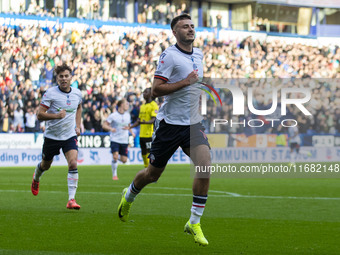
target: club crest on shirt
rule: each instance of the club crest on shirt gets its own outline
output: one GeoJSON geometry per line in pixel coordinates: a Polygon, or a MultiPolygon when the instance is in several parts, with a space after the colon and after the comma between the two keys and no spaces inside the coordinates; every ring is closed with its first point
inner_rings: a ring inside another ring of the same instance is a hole
{"type": "Polygon", "coordinates": [[[193,70],[197,72],[198,72],[198,66],[195,64],[194,59],[195,58],[191,57],[191,60],[193,64],[193,70]]]}
{"type": "Polygon", "coordinates": [[[68,99],[66,102],[66,103],[68,106],[71,105],[71,100],[68,99]]]}
{"type": "Polygon", "coordinates": [[[162,53],[160,56],[160,60],[164,59],[164,58],[166,55],[166,53],[162,53]]]}

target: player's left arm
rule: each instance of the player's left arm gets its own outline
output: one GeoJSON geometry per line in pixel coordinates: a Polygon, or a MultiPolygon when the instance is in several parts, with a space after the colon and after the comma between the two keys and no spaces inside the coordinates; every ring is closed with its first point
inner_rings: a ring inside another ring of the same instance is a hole
{"type": "Polygon", "coordinates": [[[76,127],[75,131],[76,131],[78,137],[80,135],[81,125],[82,108],[82,104],[79,104],[76,112],[76,127]]]}
{"type": "Polygon", "coordinates": [[[139,117],[136,121],[130,128],[134,128],[143,123],[139,120],[141,119],[139,117]]]}
{"type": "Polygon", "coordinates": [[[135,137],[136,135],[133,131],[132,127],[129,125],[129,131],[132,136],[135,137]]]}
{"type": "Polygon", "coordinates": [[[156,118],[154,117],[153,117],[148,121],[141,121],[140,124],[153,124],[154,123],[156,118]]]}

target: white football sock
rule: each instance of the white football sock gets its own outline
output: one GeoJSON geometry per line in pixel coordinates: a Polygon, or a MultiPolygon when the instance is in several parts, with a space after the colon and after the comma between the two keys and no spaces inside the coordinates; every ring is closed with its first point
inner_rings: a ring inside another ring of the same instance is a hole
{"type": "Polygon", "coordinates": [[[44,171],[41,170],[40,165],[42,163],[39,163],[36,168],[35,171],[34,176],[34,180],[38,182],[40,181],[40,177],[41,177],[44,171]]]}
{"type": "Polygon", "coordinates": [[[69,170],[67,178],[68,184],[69,201],[71,199],[72,199],[76,198],[75,197],[76,192],[78,183],[78,173],[77,169],[73,169],[75,170],[69,170]]]}
{"type": "Polygon", "coordinates": [[[117,176],[117,171],[118,163],[118,159],[117,161],[113,161],[111,162],[112,174],[113,178],[115,176],[117,176]]]}

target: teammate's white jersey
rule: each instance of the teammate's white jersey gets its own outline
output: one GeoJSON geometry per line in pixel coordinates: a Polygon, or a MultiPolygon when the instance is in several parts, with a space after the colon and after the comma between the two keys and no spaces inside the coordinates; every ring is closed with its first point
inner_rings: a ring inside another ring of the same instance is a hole
{"type": "Polygon", "coordinates": [[[296,126],[292,127],[288,127],[288,134],[289,138],[292,138],[288,141],[290,141],[290,143],[296,143],[300,144],[301,142],[301,140],[299,134],[295,136],[296,133],[298,133],[298,127],[296,126]]]}
{"type": "Polygon", "coordinates": [[[60,90],[59,86],[55,86],[48,89],[45,93],[42,98],[41,105],[48,108],[47,113],[51,113],[56,114],[62,109],[66,110],[66,115],[64,118],[51,120],[46,121],[46,128],[44,134],[45,137],[56,140],[66,140],[76,135],[76,123],[75,119],[78,106],[82,103],[82,96],[80,90],[76,88],[71,88],[70,92],[67,93],[60,90]]]}
{"type": "MultiPolygon", "coordinates": [[[[177,125],[186,125],[195,124],[202,121],[202,117],[199,113],[199,100],[202,90],[198,89],[203,85],[196,83],[165,96],[165,99],[157,115],[157,119],[161,120],[164,119],[166,123],[177,125]]],[[[203,78],[203,54],[201,50],[194,47],[192,53],[186,52],[179,48],[177,44],[168,48],[161,54],[156,72],[154,78],[161,79],[169,83],[175,83],[184,79],[194,70],[197,71],[199,78],[203,78]]]]}
{"type": "Polygon", "coordinates": [[[123,127],[128,126],[131,122],[131,117],[129,112],[127,111],[122,114],[117,111],[114,111],[116,112],[110,114],[106,121],[110,124],[111,127],[116,129],[116,132],[110,132],[110,140],[117,143],[124,144],[128,144],[129,140],[129,130],[124,130],[123,127]]]}

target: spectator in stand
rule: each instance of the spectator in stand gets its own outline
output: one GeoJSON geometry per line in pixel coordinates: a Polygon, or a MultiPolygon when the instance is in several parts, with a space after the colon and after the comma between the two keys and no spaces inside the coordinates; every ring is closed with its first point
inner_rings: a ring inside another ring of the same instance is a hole
{"type": "Polygon", "coordinates": [[[19,133],[24,131],[24,113],[22,109],[20,108],[19,104],[16,104],[15,107],[13,123],[14,128],[15,132],[19,132],[19,133]]]}
{"type": "Polygon", "coordinates": [[[151,24],[153,21],[153,8],[150,4],[147,9],[146,16],[146,23],[151,24]]]}
{"type": "Polygon", "coordinates": [[[98,19],[100,18],[99,7],[100,9],[99,4],[98,2],[94,2],[93,5],[93,19],[98,19]]]}
{"type": "Polygon", "coordinates": [[[37,65],[34,63],[32,63],[31,67],[29,69],[29,78],[31,81],[34,87],[38,87],[40,86],[39,82],[40,80],[40,76],[41,72],[37,65]]]}
{"type": "Polygon", "coordinates": [[[50,62],[49,61],[45,64],[44,71],[45,84],[48,88],[49,87],[52,85],[53,76],[53,72],[54,70],[50,62]]]}
{"type": "Polygon", "coordinates": [[[13,81],[16,82],[17,82],[17,76],[19,75],[16,62],[14,62],[13,61],[12,66],[9,70],[9,72],[11,75],[13,81]]]}
{"type": "Polygon", "coordinates": [[[90,115],[87,113],[85,113],[83,121],[83,125],[85,130],[85,133],[94,133],[94,130],[93,123],[92,123],[90,115]]]}
{"type": "Polygon", "coordinates": [[[102,127],[101,120],[100,111],[97,109],[94,114],[93,120],[92,120],[94,131],[95,132],[102,132],[102,127]]]}
{"type": "Polygon", "coordinates": [[[1,75],[0,78],[0,90],[1,94],[4,94],[6,85],[6,82],[5,82],[3,77],[1,75]]]}
{"type": "Polygon", "coordinates": [[[25,132],[28,133],[35,132],[36,130],[36,122],[37,118],[35,113],[33,109],[31,108],[32,107],[28,108],[26,113],[25,116],[26,121],[25,126],[25,132]]]}
{"type": "Polygon", "coordinates": [[[181,6],[181,12],[184,13],[189,14],[190,12],[190,11],[187,7],[186,3],[182,3],[181,6]]]}
{"type": "Polygon", "coordinates": [[[15,131],[13,129],[13,122],[12,118],[10,118],[8,113],[6,112],[2,118],[0,120],[0,132],[4,132],[6,133],[15,131]]]}

